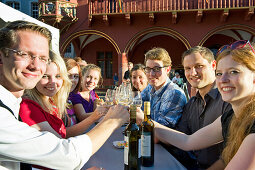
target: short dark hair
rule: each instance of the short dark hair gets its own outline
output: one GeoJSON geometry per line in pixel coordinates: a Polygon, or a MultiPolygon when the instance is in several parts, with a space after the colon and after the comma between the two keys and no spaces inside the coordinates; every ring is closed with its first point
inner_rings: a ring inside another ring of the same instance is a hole
{"type": "Polygon", "coordinates": [[[133,71],[142,70],[145,74],[145,66],[142,64],[135,64],[133,68],[132,67],[130,77],[130,79],[133,71]]]}
{"type": "Polygon", "coordinates": [[[182,63],[183,65],[183,61],[186,56],[189,55],[196,53],[199,53],[202,57],[208,61],[208,63],[210,63],[215,60],[213,52],[209,49],[205,47],[200,46],[196,46],[194,47],[189,49],[182,54],[182,63]]]}

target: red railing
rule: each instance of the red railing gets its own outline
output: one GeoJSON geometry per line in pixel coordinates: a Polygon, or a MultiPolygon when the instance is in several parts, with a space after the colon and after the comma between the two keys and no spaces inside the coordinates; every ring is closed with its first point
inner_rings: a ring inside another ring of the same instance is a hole
{"type": "Polygon", "coordinates": [[[255,0],[89,0],[89,14],[100,14],[123,13],[134,13],[157,12],[178,11],[197,10],[223,9],[230,8],[245,8],[254,7],[255,3],[255,0]]]}

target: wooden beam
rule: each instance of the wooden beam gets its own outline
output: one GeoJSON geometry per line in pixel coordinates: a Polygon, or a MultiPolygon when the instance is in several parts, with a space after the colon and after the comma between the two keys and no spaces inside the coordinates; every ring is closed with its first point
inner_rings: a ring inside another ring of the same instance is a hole
{"type": "Polygon", "coordinates": [[[109,26],[109,20],[108,15],[103,15],[103,22],[104,22],[106,26],[109,26]]]}
{"type": "Polygon", "coordinates": [[[131,17],[130,13],[126,13],[128,14],[125,14],[125,19],[127,24],[130,25],[131,25],[131,17]]]}
{"type": "Polygon", "coordinates": [[[149,20],[150,24],[155,24],[155,18],[154,13],[149,13],[149,20]]]}
{"type": "Polygon", "coordinates": [[[197,12],[196,19],[196,23],[201,23],[202,22],[203,12],[202,10],[198,10],[197,12]]]}
{"type": "Polygon", "coordinates": [[[177,23],[177,12],[172,12],[172,23],[175,24],[177,23]]]}
{"type": "Polygon", "coordinates": [[[229,17],[229,9],[224,9],[224,10],[221,15],[220,18],[220,22],[226,22],[227,20],[228,15],[229,17]]]}
{"type": "Polygon", "coordinates": [[[254,8],[252,7],[250,7],[248,11],[247,9],[247,12],[245,16],[245,21],[250,21],[252,17],[254,14],[254,8]]]}

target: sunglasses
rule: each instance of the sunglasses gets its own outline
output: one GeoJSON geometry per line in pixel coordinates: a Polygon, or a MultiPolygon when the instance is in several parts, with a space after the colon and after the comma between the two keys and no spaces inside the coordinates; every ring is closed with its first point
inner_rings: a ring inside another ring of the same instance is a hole
{"type": "Polygon", "coordinates": [[[254,54],[255,54],[255,53],[254,49],[249,41],[250,40],[238,40],[240,41],[235,41],[235,42],[229,45],[225,45],[220,48],[217,53],[217,55],[218,55],[224,51],[224,50],[229,49],[233,49],[231,50],[242,48],[246,46],[247,45],[249,45],[254,54]]]}

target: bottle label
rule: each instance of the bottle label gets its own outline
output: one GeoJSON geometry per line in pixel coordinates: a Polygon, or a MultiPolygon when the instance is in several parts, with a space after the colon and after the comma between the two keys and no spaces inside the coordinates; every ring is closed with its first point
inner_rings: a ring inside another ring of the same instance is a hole
{"type": "Polygon", "coordinates": [[[141,136],[141,156],[143,156],[147,157],[151,156],[151,133],[149,132],[143,132],[141,136]]]}
{"type": "Polygon", "coordinates": [[[127,165],[128,165],[128,156],[129,146],[128,142],[129,140],[128,136],[124,136],[124,142],[125,140],[124,149],[124,164],[127,165]]]}

